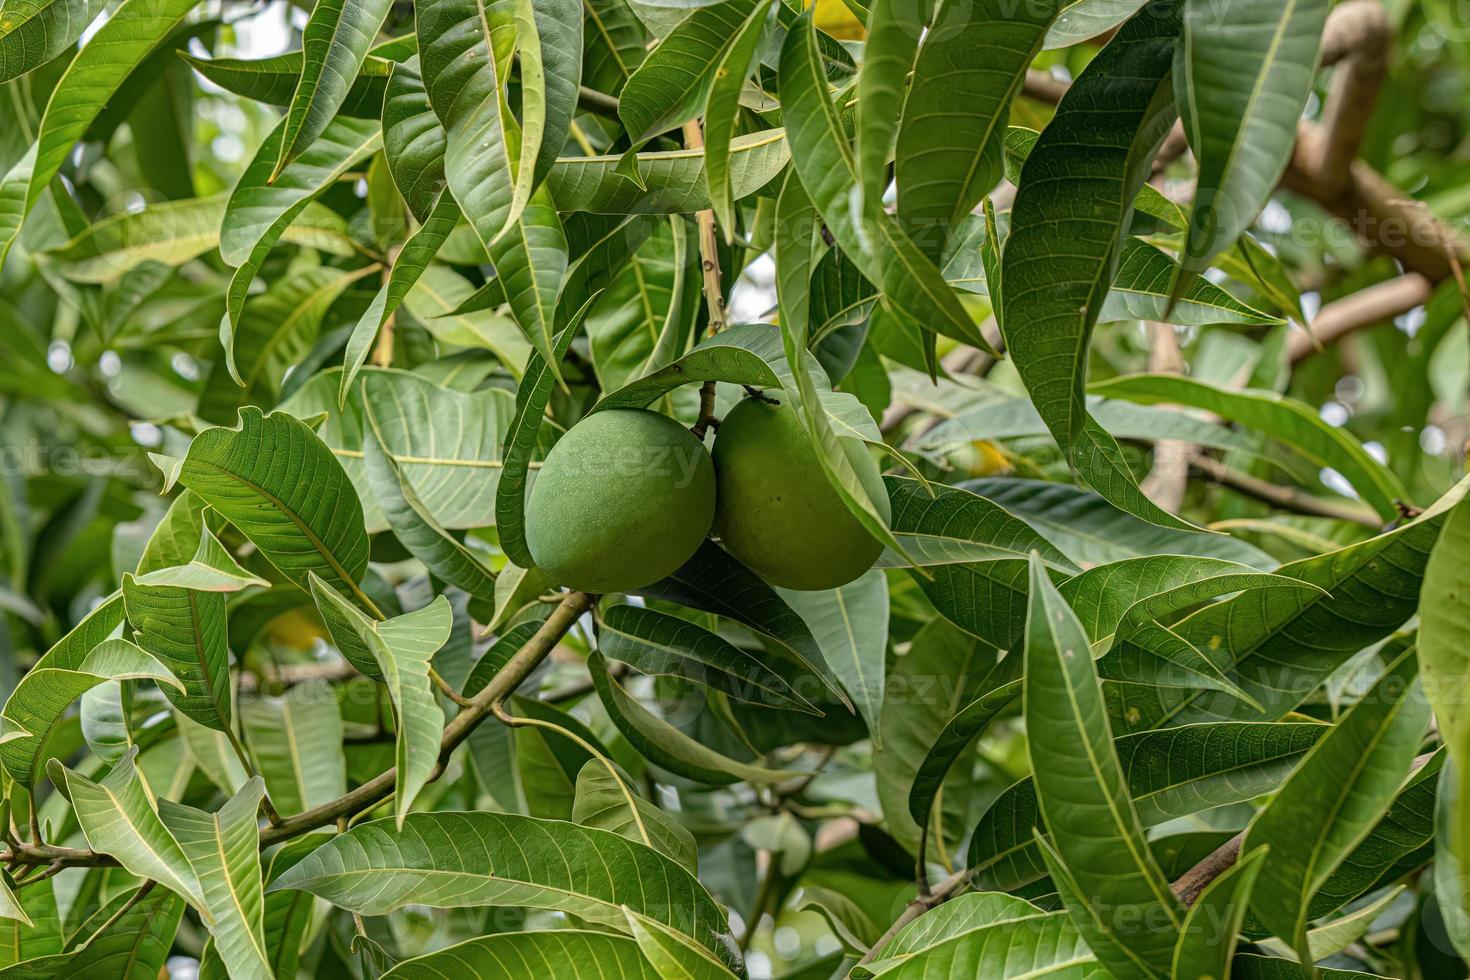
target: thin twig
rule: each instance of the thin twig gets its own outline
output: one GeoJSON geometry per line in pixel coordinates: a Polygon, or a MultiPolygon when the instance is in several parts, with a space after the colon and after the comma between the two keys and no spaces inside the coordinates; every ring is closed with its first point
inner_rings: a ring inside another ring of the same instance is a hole
{"type": "MultiPolygon", "coordinates": [[[[707,336],[714,336],[725,328],[725,307],[718,251],[718,230],[713,209],[705,208],[696,213],[702,280],[702,290],[707,310],[707,336]]],[[[710,428],[718,428],[719,422],[715,415],[716,384],[712,381],[705,381],[701,388],[699,416],[691,431],[701,442],[710,428]]],[[[685,148],[702,149],[704,145],[701,125],[698,120],[691,120],[683,126],[685,148]]]]}
{"type": "Polygon", "coordinates": [[[919,916],[954,896],[968,883],[970,873],[969,869],[964,869],[945,879],[930,890],[928,894],[910,901],[904,910],[885,932],[859,960],[857,965],[862,965],[873,960],[887,943],[904,927],[919,916]]]}
{"type": "Polygon", "coordinates": [[[1233,469],[1207,456],[1196,454],[1190,461],[1193,467],[1220,484],[1278,508],[1310,516],[1325,517],[1359,524],[1380,531],[1383,523],[1373,512],[1357,506],[1320,499],[1290,487],[1279,485],[1233,469]]]}

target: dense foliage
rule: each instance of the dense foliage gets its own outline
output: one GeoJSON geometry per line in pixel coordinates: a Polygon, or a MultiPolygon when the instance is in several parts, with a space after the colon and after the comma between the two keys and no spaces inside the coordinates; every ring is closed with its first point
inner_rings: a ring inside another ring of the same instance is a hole
{"type": "Polygon", "coordinates": [[[1466,977],[1470,949],[1470,518],[1465,471],[1470,363],[1464,279],[1470,23],[1451,0],[675,0],[0,0],[0,934],[0,977],[305,977],[1466,977]]]}

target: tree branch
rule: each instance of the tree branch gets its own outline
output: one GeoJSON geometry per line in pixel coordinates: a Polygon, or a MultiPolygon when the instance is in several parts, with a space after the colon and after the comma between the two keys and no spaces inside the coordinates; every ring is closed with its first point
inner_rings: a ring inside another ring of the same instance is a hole
{"type": "Polygon", "coordinates": [[[1354,332],[1377,325],[1409,311],[1428,301],[1434,285],[1424,276],[1416,272],[1410,272],[1398,277],[1370,286],[1323,307],[1313,321],[1311,334],[1301,330],[1290,337],[1287,356],[1292,363],[1297,363],[1354,332]]]}
{"type": "Polygon", "coordinates": [[[1382,522],[1375,514],[1364,508],[1349,504],[1320,499],[1297,489],[1273,483],[1231,468],[1207,456],[1196,453],[1191,460],[1191,465],[1211,480],[1275,507],[1310,516],[1323,517],[1360,524],[1376,531],[1382,530],[1382,522]]]}

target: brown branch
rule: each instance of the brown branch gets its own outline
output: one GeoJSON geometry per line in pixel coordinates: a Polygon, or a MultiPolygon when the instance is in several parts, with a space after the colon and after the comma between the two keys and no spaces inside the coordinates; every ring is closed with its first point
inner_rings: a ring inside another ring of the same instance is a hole
{"type": "MultiPolygon", "coordinates": [[[[1171,513],[1177,513],[1182,506],[1188,485],[1189,463],[1196,447],[1184,440],[1160,439],[1155,443],[1152,470],[1140,487],[1158,506],[1171,513]]],[[[1148,322],[1150,348],[1149,371],[1157,373],[1183,374],[1185,366],[1176,331],[1173,325],[1159,322],[1148,322]]]]}
{"type": "Polygon", "coordinates": [[[1350,167],[1360,148],[1387,72],[1393,32],[1380,0],[1347,0],[1331,10],[1323,37],[1323,64],[1337,64],[1320,121],[1326,137],[1312,148],[1317,156],[1308,162],[1310,169],[1328,183],[1327,192],[1339,192],[1350,179],[1350,167]]]}
{"type": "MultiPolygon", "coordinates": [[[[702,290],[708,316],[707,335],[712,337],[726,327],[726,313],[718,251],[718,230],[714,213],[710,207],[696,212],[702,280],[702,290]]],[[[715,415],[716,382],[706,380],[701,387],[699,416],[691,431],[702,441],[710,428],[718,428],[718,420],[715,415]]],[[[686,123],[683,128],[685,148],[702,149],[704,145],[701,123],[696,119],[686,123]]]]}
{"type": "Polygon", "coordinates": [[[927,894],[910,901],[904,910],[885,932],[858,961],[857,966],[872,961],[886,944],[904,927],[920,915],[956,895],[968,883],[971,872],[968,868],[956,873],[938,884],[927,894]]]}
{"type": "Polygon", "coordinates": [[[1237,862],[1245,836],[1244,830],[1217,848],[1173,883],[1172,889],[1177,898],[1187,907],[1193,905],[1202,891],[1213,881],[1237,862]]]}
{"type": "Polygon", "coordinates": [[[1355,331],[1378,325],[1428,302],[1434,285],[1424,276],[1416,272],[1409,273],[1368,287],[1323,307],[1314,319],[1311,334],[1301,330],[1291,336],[1288,348],[1289,361],[1298,363],[1355,331]]]}
{"type": "Polygon", "coordinates": [[[1207,456],[1195,454],[1190,461],[1193,467],[1213,481],[1278,508],[1310,516],[1325,517],[1359,524],[1377,531],[1382,529],[1383,522],[1371,511],[1355,505],[1320,499],[1291,487],[1279,485],[1233,469],[1207,456]]]}

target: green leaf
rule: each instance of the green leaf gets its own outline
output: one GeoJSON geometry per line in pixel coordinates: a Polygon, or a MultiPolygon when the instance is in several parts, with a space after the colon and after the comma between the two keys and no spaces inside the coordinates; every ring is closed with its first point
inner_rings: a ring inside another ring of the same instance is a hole
{"type": "Polygon", "coordinates": [[[368,562],[368,541],[359,500],[340,464],[317,435],[301,421],[280,411],[265,416],[255,407],[241,408],[238,428],[208,428],[193,439],[176,478],[242,532],[281,573],[305,591],[309,574],[314,572],[329,584],[371,609],[371,602],[358,585],[368,562]]]}
{"type": "MultiPolygon", "coordinates": [[[[315,575],[311,575],[311,591],[320,608],[332,607],[334,614],[329,623],[346,623],[372,656],[387,687],[394,708],[398,731],[395,743],[395,816],[399,829],[418,794],[429,781],[438,762],[444,719],[429,673],[433,656],[449,638],[453,618],[448,600],[440,594],[429,606],[382,622],[372,620],[315,575]]],[[[340,637],[342,630],[334,628],[334,636],[340,637]]]]}
{"type": "Polygon", "coordinates": [[[1467,893],[1463,868],[1466,862],[1466,855],[1461,851],[1463,832],[1457,824],[1461,823],[1465,804],[1462,796],[1464,780],[1456,770],[1454,761],[1444,767],[1439,779],[1433,874],[1434,892],[1447,937],[1456,951],[1463,957],[1470,948],[1470,893],[1467,893]]]}
{"type": "Polygon", "coordinates": [[[881,208],[883,195],[888,183],[888,163],[893,153],[906,91],[906,80],[914,65],[920,39],[927,25],[928,6],[913,0],[875,0],[869,6],[862,60],[856,85],[857,105],[856,169],[863,214],[872,214],[881,208]]]}
{"type": "Polygon", "coordinates": [[[629,77],[646,55],[646,32],[642,22],[630,7],[627,0],[589,0],[584,6],[586,22],[584,65],[584,82],[594,89],[617,95],[629,77]]]}
{"type": "Polygon", "coordinates": [[[898,218],[929,258],[938,262],[955,230],[1002,178],[1001,144],[1012,103],[1062,1],[1052,0],[1013,5],[1001,0],[981,0],[972,3],[943,5],[920,45],[898,132],[895,168],[898,218]]]}
{"type": "Polygon", "coordinates": [[[525,340],[523,330],[510,318],[491,311],[458,314],[456,310],[475,295],[475,289],[465,278],[446,265],[435,262],[428,265],[413,288],[404,299],[404,306],[413,317],[439,341],[458,347],[489,350],[512,374],[520,373],[533,346],[525,340]]]}
{"type": "MultiPolygon", "coordinates": [[[[552,369],[553,376],[559,379],[560,359],[554,355],[557,301],[568,266],[568,241],[555,206],[544,187],[535,192],[516,218],[498,239],[491,240],[481,235],[507,299],[512,315],[526,338],[552,369]]],[[[480,233],[480,227],[473,212],[466,210],[466,215],[480,233]]],[[[451,170],[451,189],[455,185],[451,170]]]]}
{"type": "MultiPolygon", "coordinates": [[[[1280,718],[1352,655],[1388,636],[1413,614],[1429,552],[1448,511],[1463,497],[1470,483],[1463,482],[1420,517],[1391,531],[1331,553],[1281,566],[1278,573],[1319,587],[1324,594],[1290,589],[1254,590],[1202,609],[1176,625],[1175,632],[1197,649],[1207,651],[1219,670],[1265,708],[1267,718],[1280,718]]],[[[1109,709],[1118,728],[1131,731],[1240,717],[1262,720],[1260,714],[1206,691],[1144,690],[1127,684],[1109,687],[1109,709]]]]}
{"type": "Polygon", "coordinates": [[[329,802],[346,793],[346,764],[343,748],[343,726],[335,693],[325,683],[305,683],[292,686],[279,697],[241,698],[239,708],[245,740],[265,781],[270,800],[279,814],[288,815],[304,812],[329,802]]]}
{"type": "Polygon", "coordinates": [[[271,175],[272,182],[324,133],[348,95],[352,81],[358,74],[370,47],[392,6],[392,0],[323,0],[314,6],[302,36],[303,60],[300,79],[285,117],[278,158],[271,175]]]}
{"type": "Polygon", "coordinates": [[[625,908],[624,912],[630,930],[641,953],[661,977],[678,977],[690,980],[733,980],[737,975],[711,953],[689,938],[654,920],[625,908]]]}
{"type": "Polygon", "coordinates": [[[28,928],[33,928],[34,924],[19,901],[14,893],[8,873],[0,881],[0,918],[10,919],[18,921],[28,928]]]}
{"type": "Polygon", "coordinates": [[[797,772],[772,769],[735,760],[703,744],[650,711],[631,695],[609,674],[604,656],[595,650],[589,659],[588,665],[596,692],[608,715],[621,733],[638,752],[656,766],[701,783],[712,785],[728,785],[742,781],[766,786],[802,774],[797,772]]]}
{"type": "Polygon", "coordinates": [[[693,873],[697,873],[698,849],[693,835],[676,818],[640,796],[634,796],[635,815],[619,782],[600,760],[593,759],[584,764],[577,777],[571,819],[581,825],[611,831],[636,842],[643,842],[643,832],[647,833],[650,845],[693,873]]]}
{"type": "Polygon", "coordinates": [[[1303,962],[1309,962],[1307,927],[1311,897],[1352,850],[1365,839],[1388,808],[1420,744],[1430,713],[1419,681],[1416,655],[1412,648],[1399,655],[1357,705],[1353,706],[1304,760],[1248,828],[1241,854],[1269,846],[1275,858],[1266,862],[1251,907],[1260,921],[1297,951],[1303,962]]]}
{"type": "Polygon", "coordinates": [[[101,641],[74,660],[54,649],[23,676],[5,706],[0,744],[0,757],[12,778],[28,787],[33,783],[51,734],[72,702],[89,690],[109,680],[151,680],[158,684],[181,692],[184,687],[165,665],[137,646],[120,637],[101,641]]]}
{"type": "Polygon", "coordinates": [[[1068,0],[1063,6],[1048,32],[1045,44],[1046,49],[1062,48],[1100,36],[1115,28],[1139,10],[1147,0],[1068,0]]]}
{"type": "Polygon", "coordinates": [[[623,86],[618,102],[618,113],[632,143],[636,145],[696,117],[709,99],[719,69],[740,38],[746,24],[758,6],[758,0],[725,0],[719,3],[694,7],[642,62],[623,86]]]}
{"type": "Polygon", "coordinates": [[[608,831],[508,814],[439,812],[410,814],[399,832],[389,819],[362,824],[324,844],[279,878],[269,890],[304,889],[341,907],[369,915],[383,914],[406,904],[429,904],[443,908],[488,905],[510,905],[561,910],[594,924],[625,930],[624,906],[692,937],[734,969],[741,963],[723,913],[693,875],[659,852],[608,831]]]}
{"type": "Polygon", "coordinates": [[[646,674],[678,677],[700,683],[736,699],[751,703],[818,713],[784,679],[756,658],[695,623],[642,607],[620,604],[604,609],[598,631],[598,649],[609,659],[621,661],[646,674]]]}
{"type": "Polygon", "coordinates": [[[450,535],[428,510],[385,445],[384,425],[392,425],[405,428],[412,424],[413,411],[405,412],[391,400],[396,393],[390,382],[378,375],[370,375],[364,384],[364,462],[368,480],[394,534],[409,552],[425,564],[431,574],[475,597],[493,600],[495,589],[495,575],[466,545],[450,535]],[[386,417],[380,420],[378,411],[383,411],[386,417]]]}
{"type": "Polygon", "coordinates": [[[759,0],[741,24],[714,72],[711,86],[704,105],[703,125],[705,178],[712,209],[728,243],[733,243],[735,224],[734,203],[730,180],[730,150],[740,111],[740,96],[755,61],[773,0],[759,0]]]}
{"type": "MultiPolygon", "coordinates": [[[[910,557],[923,566],[990,561],[1000,559],[1024,559],[1032,550],[1040,553],[1049,565],[1068,572],[1076,568],[1066,557],[1026,523],[984,497],[958,488],[924,484],[908,478],[889,476],[885,478],[892,509],[892,529],[910,557]]],[[[880,563],[887,566],[907,565],[898,555],[889,553],[880,563]]]]}
{"type": "MultiPolygon", "coordinates": [[[[193,548],[192,558],[143,573],[146,562],[140,564],[140,573],[136,579],[138,584],[146,587],[191,589],[197,591],[225,593],[236,592],[252,586],[268,587],[270,583],[243,568],[219,541],[203,520],[190,529],[198,542],[193,548]]],[[[187,504],[202,506],[197,496],[186,490],[178,500],[187,504]]]]}
{"type": "Polygon", "coordinates": [[[842,892],[803,882],[797,908],[814,910],[823,916],[832,932],[849,948],[865,953],[881,936],[879,929],[853,898],[842,892]]]}
{"type": "Polygon", "coordinates": [[[1114,505],[1149,522],[1175,528],[1189,527],[1144,498],[1114,439],[1087,413],[1084,388],[1091,335],[1111,288],[1137,191],[1149,174],[1153,156],[1174,118],[1168,97],[1170,70],[1179,24],[1175,5],[1158,3],[1131,20],[1077,79],[1024,164],[1001,267],[1005,288],[1002,327],[1010,354],[1037,408],[1078,475],[1114,505]]]}
{"type": "Polygon", "coordinates": [[[1229,976],[1236,943],[1249,908],[1250,896],[1269,849],[1263,847],[1240,860],[1209,884],[1200,894],[1188,912],[1174,953],[1171,976],[1183,980],[1204,980],[1229,976]]]}
{"type": "Polygon", "coordinates": [[[444,163],[447,137],[438,117],[429,104],[427,92],[415,58],[394,65],[384,93],[382,107],[384,153],[394,182],[413,215],[421,222],[428,223],[436,206],[452,200],[452,195],[444,195],[445,182],[444,163]]]}
{"type": "Polygon", "coordinates": [[[120,6],[75,57],[57,83],[40,124],[33,153],[14,166],[0,184],[0,266],[14,242],[21,225],[83,135],[133,71],[197,4],[197,0],[128,0],[120,6]]]}
{"type": "Polygon", "coordinates": [[[273,172],[284,137],[284,122],[271,131],[231,193],[220,231],[220,254],[226,263],[237,267],[227,292],[226,314],[220,325],[220,336],[230,374],[240,385],[244,383],[236,363],[236,339],[241,330],[241,318],[248,294],[264,260],[287,227],[301,214],[312,200],[335,184],[352,166],[381,148],[381,127],[377,121],[338,117],[329,123],[318,138],[282,172],[273,172]]]}
{"type": "Polygon", "coordinates": [[[1233,390],[1182,375],[1131,375],[1094,384],[1089,389],[1102,396],[1146,404],[1177,403],[1211,412],[1284,441],[1314,465],[1337,469],[1387,522],[1394,520],[1400,512],[1395,502],[1407,502],[1407,491],[1389,468],[1371,456],[1349,432],[1324,422],[1317,411],[1305,404],[1270,391],[1253,389],[1233,390]]]}
{"type": "Polygon", "coordinates": [[[522,98],[522,117],[526,137],[522,140],[520,170],[532,170],[531,190],[535,189],[547,175],[567,141],[577,106],[583,58],[583,4],[577,0],[516,0],[515,12],[522,98]]]}
{"type": "MultiPolygon", "coordinates": [[[[300,49],[261,59],[199,58],[181,50],[177,53],[195,71],[207,80],[233,94],[268,105],[287,107],[292,103],[301,77],[305,54],[300,49]]],[[[402,56],[402,43],[395,39],[370,50],[359,68],[338,111],[340,115],[356,118],[377,118],[384,111],[386,90],[397,58],[402,56]]]]}
{"type": "Polygon", "coordinates": [[[1099,318],[1099,322],[1145,320],[1195,326],[1222,324],[1254,326],[1274,326],[1284,324],[1285,320],[1253,308],[1197,273],[1183,275],[1175,259],[1153,245],[1136,238],[1128,238],[1123,242],[1118,268],[1099,318]],[[1177,298],[1173,298],[1171,291],[1180,280],[1184,283],[1177,298]]]}
{"type": "Polygon", "coordinates": [[[271,978],[273,974],[265,940],[263,922],[263,897],[259,849],[258,812],[265,789],[260,777],[254,777],[214,814],[165,799],[158,800],[159,815],[166,830],[173,836],[197,879],[202,898],[200,909],[214,941],[214,948],[233,978],[271,978]]]}
{"type": "Polygon", "coordinates": [[[99,0],[7,0],[0,8],[0,84],[15,79],[56,58],[77,42],[86,28],[100,11],[103,5],[99,0]]]}
{"type": "Polygon", "coordinates": [[[437,980],[447,975],[484,980],[518,980],[532,970],[552,976],[584,980],[612,978],[619,980],[657,980],[662,976],[642,955],[637,942],[625,936],[569,929],[506,933],[477,937],[439,951],[402,962],[383,976],[383,980],[437,980]]]}
{"type": "MultiPolygon", "coordinates": [[[[811,200],[840,247],[869,280],[882,286],[886,309],[926,328],[988,351],[992,350],[940,272],[891,217],[881,212],[872,215],[871,228],[860,227],[847,200],[857,181],[856,163],[831,99],[809,16],[789,30],[782,52],[783,116],[793,147],[796,171],[811,200]]],[[[805,234],[808,229],[788,229],[789,234],[805,234]]]]}
{"type": "MultiPolygon", "coordinates": [[[[314,897],[308,893],[280,891],[265,895],[263,925],[273,976],[280,978],[296,976],[301,954],[300,948],[307,935],[313,916],[314,897]]],[[[264,871],[265,883],[269,884],[326,840],[329,835],[316,833],[289,841],[272,851],[264,871]]]]}
{"type": "Polygon", "coordinates": [[[838,589],[811,592],[777,589],[778,593],[806,623],[821,649],[825,661],[839,679],[874,737],[875,746],[881,743],[880,717],[885,693],[885,665],[889,624],[889,599],[887,578],[881,570],[874,569],[838,589]]]}
{"type": "MultiPolygon", "coordinates": [[[[712,206],[705,174],[705,152],[699,148],[639,153],[632,160],[643,186],[634,183],[618,169],[622,154],[560,158],[549,174],[546,185],[561,211],[584,211],[607,214],[689,214],[712,206]]],[[[788,164],[791,152],[783,129],[771,129],[736,137],[730,141],[729,172],[733,200],[748,198],[771,182],[788,164]]]]}
{"type": "Polygon", "coordinates": [[[155,889],[126,911],[103,932],[95,931],[134,898],[135,892],[123,892],[116,896],[83,924],[79,932],[90,936],[85,943],[68,953],[64,967],[53,975],[57,980],[104,976],[125,980],[156,980],[166,963],[184,911],[184,901],[167,889],[155,889]]]}
{"type": "Polygon", "coordinates": [[[198,909],[205,909],[203,888],[183,850],[156,813],[136,766],[138,749],[132,748],[100,783],[64,767],[66,791],[88,844],[93,850],[112,856],[127,870],[138,877],[154,880],[182,896],[198,909]]]}
{"type": "Polygon", "coordinates": [[[1030,561],[1030,605],[1025,638],[1025,719],[1039,805],[1065,868],[1090,904],[1108,909],[1108,918],[1096,924],[1107,936],[1108,950],[1097,950],[1106,962],[1132,963],[1131,971],[1153,976],[1166,976],[1182,918],[1179,905],[1147,847],[1119,757],[1114,750],[1102,693],[1082,626],[1051,583],[1038,557],[1030,561]]]}
{"type": "Polygon", "coordinates": [[[1199,4],[1185,5],[1182,40],[1176,57],[1177,98],[1191,149],[1200,164],[1182,267],[1185,272],[1200,272],[1250,226],[1274,190],[1295,148],[1297,124],[1312,90],[1323,30],[1330,5],[1329,0],[1248,0],[1223,17],[1199,4]]]}

